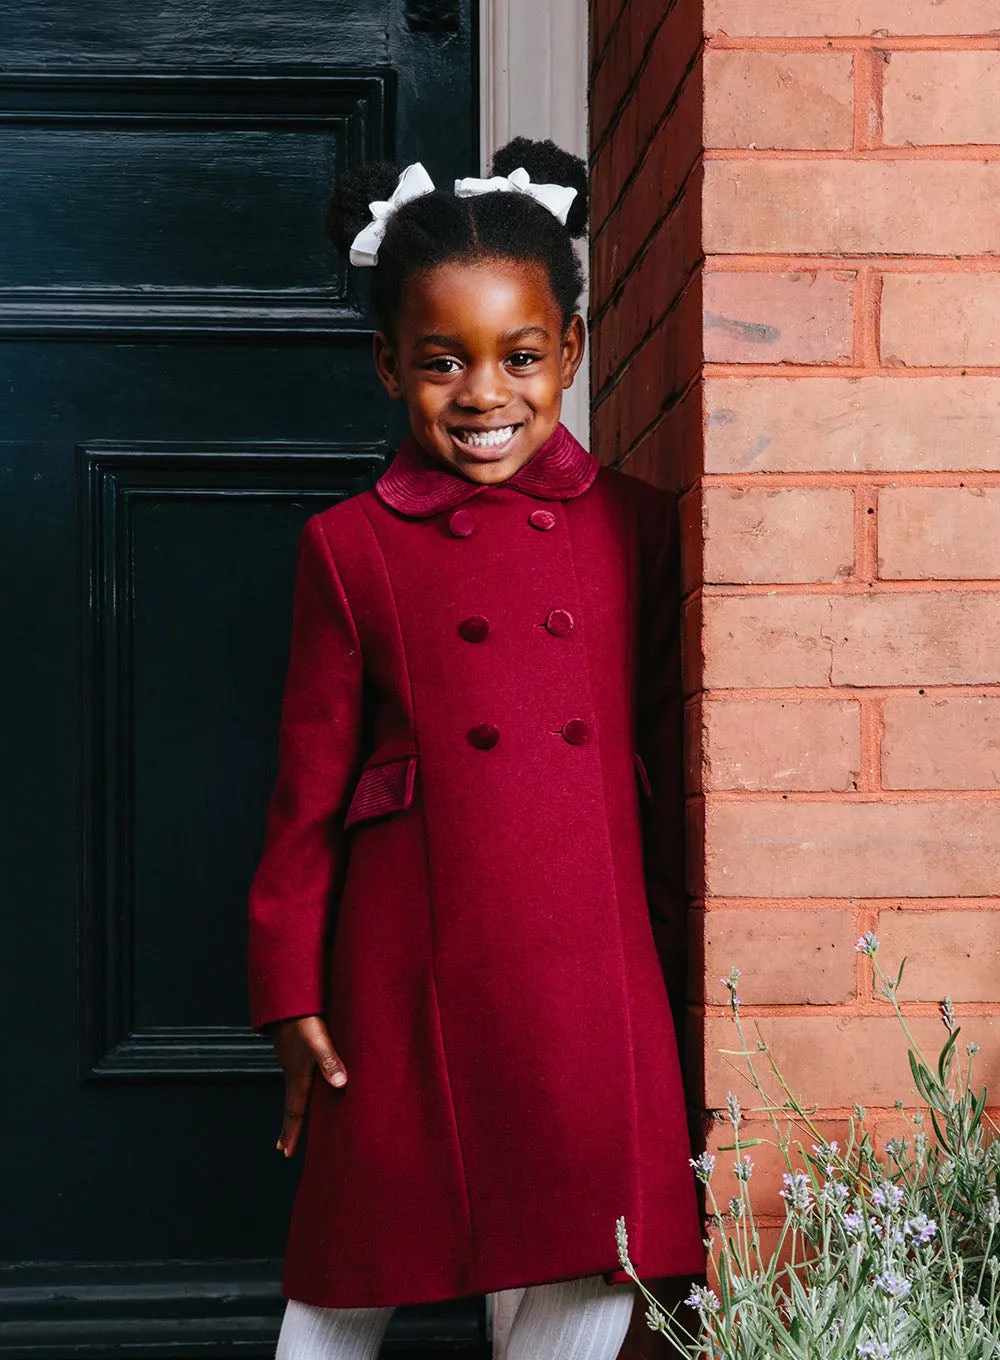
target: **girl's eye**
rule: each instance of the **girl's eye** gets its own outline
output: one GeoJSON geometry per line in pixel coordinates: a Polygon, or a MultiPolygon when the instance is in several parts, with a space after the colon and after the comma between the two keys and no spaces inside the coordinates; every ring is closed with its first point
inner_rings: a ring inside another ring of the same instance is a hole
{"type": "Polygon", "coordinates": [[[516,368],[525,368],[539,361],[540,356],[534,353],[526,351],[517,351],[509,356],[508,362],[516,368]]]}
{"type": "Polygon", "coordinates": [[[450,374],[456,372],[460,366],[457,360],[444,356],[439,356],[430,360],[425,367],[432,372],[442,374],[450,374]]]}

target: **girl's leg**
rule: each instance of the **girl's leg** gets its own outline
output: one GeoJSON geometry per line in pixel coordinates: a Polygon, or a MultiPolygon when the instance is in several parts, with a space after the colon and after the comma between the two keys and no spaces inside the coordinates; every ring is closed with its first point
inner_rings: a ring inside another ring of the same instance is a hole
{"type": "Polygon", "coordinates": [[[634,1297],[634,1286],[628,1283],[608,1286],[600,1276],[528,1288],[515,1316],[507,1346],[507,1360],[615,1360],[628,1329],[634,1297]]]}
{"type": "Polygon", "coordinates": [[[276,1351],[276,1360],[377,1360],[382,1341],[393,1312],[392,1307],[347,1309],[318,1307],[289,1300],[286,1306],[276,1351]]]}

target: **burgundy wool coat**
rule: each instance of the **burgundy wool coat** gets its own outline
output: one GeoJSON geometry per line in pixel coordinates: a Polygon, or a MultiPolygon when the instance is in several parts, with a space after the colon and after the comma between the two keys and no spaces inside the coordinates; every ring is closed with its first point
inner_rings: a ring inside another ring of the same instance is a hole
{"type": "Polygon", "coordinates": [[[309,520],[301,541],[277,783],[269,811],[265,849],[251,892],[250,973],[253,1024],[323,1012],[350,1079],[340,1092],[317,1079],[311,1096],[305,1166],[293,1214],[284,1277],[285,1296],[316,1305],[352,1307],[421,1302],[602,1273],[619,1279],[614,1221],[625,1215],[634,1263],[646,1277],[702,1271],[704,1263],[675,1034],[649,907],[661,924],[661,955],[682,993],[681,772],[674,502],[660,492],[598,464],[563,427],[506,484],[485,489],[432,462],[408,439],[376,487],[309,520]]]}

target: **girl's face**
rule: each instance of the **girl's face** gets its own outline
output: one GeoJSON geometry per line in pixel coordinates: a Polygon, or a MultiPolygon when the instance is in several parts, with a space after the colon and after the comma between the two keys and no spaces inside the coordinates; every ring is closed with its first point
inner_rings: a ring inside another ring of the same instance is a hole
{"type": "Polygon", "coordinates": [[[377,371],[390,396],[407,404],[412,433],[423,450],[477,484],[500,484],[518,471],[551,436],[559,422],[563,390],[571,385],[584,353],[584,324],[576,314],[566,327],[543,265],[495,259],[478,262],[445,264],[410,279],[392,342],[382,332],[375,336],[374,352],[377,371]]]}

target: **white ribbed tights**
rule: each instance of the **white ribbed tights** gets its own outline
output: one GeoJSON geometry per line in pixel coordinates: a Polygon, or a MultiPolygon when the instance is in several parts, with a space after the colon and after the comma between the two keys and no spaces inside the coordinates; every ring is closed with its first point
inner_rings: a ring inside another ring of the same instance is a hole
{"type": "MultiPolygon", "coordinates": [[[[632,1284],[606,1285],[600,1276],[527,1288],[517,1310],[507,1344],[507,1360],[615,1360],[628,1329],[634,1293],[632,1284]]],[[[285,1309],[275,1360],[376,1360],[393,1311],[392,1307],[343,1309],[317,1307],[290,1300],[285,1309]]]]}

